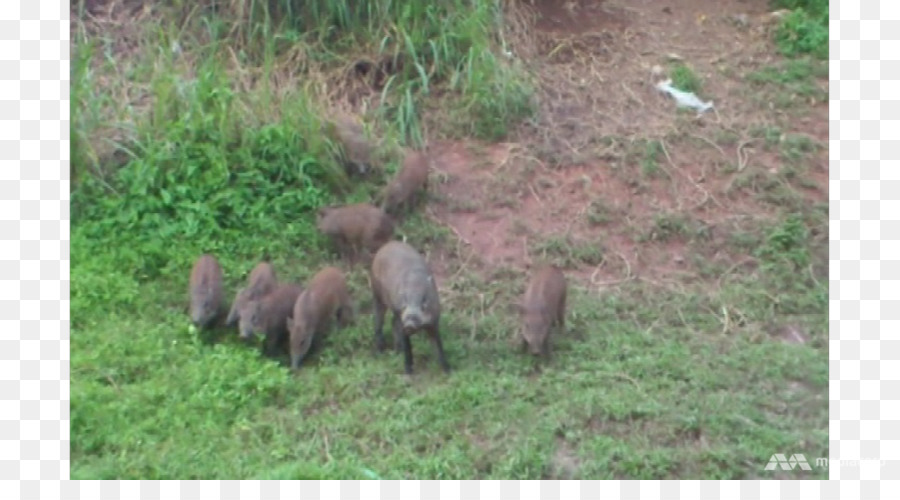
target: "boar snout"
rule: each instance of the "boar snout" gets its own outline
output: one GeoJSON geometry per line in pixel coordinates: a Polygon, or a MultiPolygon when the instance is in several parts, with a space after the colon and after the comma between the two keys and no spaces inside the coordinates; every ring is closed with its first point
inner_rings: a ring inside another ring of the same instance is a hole
{"type": "Polygon", "coordinates": [[[525,317],[525,323],[522,328],[521,335],[528,347],[529,352],[536,356],[544,354],[549,325],[546,318],[542,314],[538,314],[532,311],[527,311],[525,317]]]}
{"type": "Polygon", "coordinates": [[[202,326],[210,322],[213,318],[215,314],[210,298],[204,298],[200,300],[199,304],[195,304],[192,308],[191,313],[191,319],[193,324],[198,327],[202,326]]]}
{"type": "Polygon", "coordinates": [[[401,319],[403,331],[404,333],[408,334],[420,327],[422,323],[420,315],[418,313],[407,310],[403,314],[401,319]]]}
{"type": "Polygon", "coordinates": [[[299,370],[303,361],[304,356],[311,346],[312,341],[312,337],[306,337],[299,343],[298,348],[296,352],[292,352],[290,356],[291,360],[291,370],[299,370]]]}
{"type": "Polygon", "coordinates": [[[422,327],[427,322],[424,313],[420,309],[407,307],[409,308],[404,309],[401,316],[401,322],[404,333],[408,334],[422,327]]]}
{"type": "Polygon", "coordinates": [[[253,338],[253,329],[251,325],[241,324],[239,331],[239,338],[242,340],[249,340],[253,338]]]}

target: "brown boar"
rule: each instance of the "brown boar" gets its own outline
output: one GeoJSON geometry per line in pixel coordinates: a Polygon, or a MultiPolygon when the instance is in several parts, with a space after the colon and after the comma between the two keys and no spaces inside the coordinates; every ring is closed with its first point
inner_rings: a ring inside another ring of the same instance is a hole
{"type": "Polygon", "coordinates": [[[334,267],[326,267],[317,273],[309,282],[294,304],[292,316],[286,322],[289,335],[291,369],[296,370],[314,343],[318,343],[333,316],[339,326],[345,326],[350,320],[352,307],[346,281],[342,272],[334,267]]]}
{"type": "Polygon", "coordinates": [[[351,261],[355,261],[361,250],[372,254],[383,244],[393,237],[395,226],[393,220],[379,208],[367,203],[358,203],[349,205],[324,207],[320,209],[317,215],[317,226],[318,230],[332,239],[342,254],[350,256],[351,261]]]}
{"type": "Polygon", "coordinates": [[[323,123],[322,129],[326,136],[337,142],[340,147],[342,159],[345,169],[350,174],[358,174],[362,175],[368,173],[372,167],[375,148],[374,144],[367,138],[363,125],[346,115],[338,115],[334,120],[330,120],[323,123]]]}
{"type": "Polygon", "coordinates": [[[264,352],[274,355],[277,349],[283,346],[287,338],[287,320],[292,314],[294,304],[303,290],[302,286],[294,284],[279,284],[268,294],[258,299],[246,302],[239,311],[239,338],[246,340],[251,339],[255,333],[261,333],[265,338],[264,352]]]}
{"type": "Polygon", "coordinates": [[[275,287],[277,282],[277,277],[273,267],[268,261],[262,261],[255,266],[250,272],[247,286],[240,289],[237,293],[233,303],[224,324],[229,327],[235,326],[238,322],[240,309],[249,301],[258,299],[272,291],[275,287]]]}
{"type": "Polygon", "coordinates": [[[191,273],[189,286],[190,304],[190,316],[194,325],[201,328],[206,328],[212,326],[220,315],[223,304],[224,290],[222,269],[215,257],[209,254],[205,254],[200,256],[194,265],[191,273]]]}
{"type": "Polygon", "coordinates": [[[415,196],[420,193],[424,194],[428,187],[429,161],[425,152],[417,151],[408,151],[404,159],[400,170],[380,194],[382,208],[386,213],[393,214],[401,207],[408,213],[411,208],[415,198],[421,198],[425,196],[415,196]]]}
{"type": "Polygon", "coordinates": [[[564,331],[567,288],[566,278],[560,269],[551,265],[546,265],[537,269],[533,274],[523,298],[516,305],[521,315],[522,325],[519,333],[523,349],[528,348],[533,355],[542,355],[546,357],[549,353],[549,337],[553,324],[557,325],[561,332],[564,331]]]}
{"type": "Polygon", "coordinates": [[[413,361],[410,336],[419,331],[425,331],[434,344],[440,365],[445,372],[451,371],[444,353],[439,331],[440,315],[441,311],[436,282],[430,269],[424,258],[408,244],[397,241],[390,241],[381,247],[373,258],[370,276],[375,308],[375,337],[377,351],[385,350],[383,327],[385,314],[389,308],[393,315],[392,327],[395,344],[400,346],[404,353],[404,366],[406,374],[411,374],[413,361]]]}

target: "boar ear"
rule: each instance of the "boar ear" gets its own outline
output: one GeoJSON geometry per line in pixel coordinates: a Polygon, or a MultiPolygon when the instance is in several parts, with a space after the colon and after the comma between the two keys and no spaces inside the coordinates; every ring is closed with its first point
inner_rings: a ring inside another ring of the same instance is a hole
{"type": "Polygon", "coordinates": [[[310,311],[313,301],[315,292],[313,289],[306,288],[298,297],[298,301],[301,302],[303,311],[310,311]]]}

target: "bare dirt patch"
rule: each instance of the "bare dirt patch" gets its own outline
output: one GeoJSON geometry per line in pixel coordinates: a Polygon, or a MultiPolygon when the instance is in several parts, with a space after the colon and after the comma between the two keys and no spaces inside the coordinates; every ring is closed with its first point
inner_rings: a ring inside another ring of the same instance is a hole
{"type": "Polygon", "coordinates": [[[538,0],[530,2],[540,16],[536,23],[535,27],[541,31],[571,34],[579,34],[594,30],[611,29],[624,29],[629,23],[627,11],[604,0],[570,0],[566,1],[554,0],[538,0]]]}
{"type": "Polygon", "coordinates": [[[434,218],[453,229],[481,265],[527,269],[537,260],[550,260],[564,266],[582,285],[600,287],[635,278],[684,280],[698,271],[692,263],[699,258],[730,269],[749,258],[723,243],[721,232],[746,219],[767,220],[777,215],[787,195],[813,203],[827,200],[827,106],[822,102],[785,109],[774,106],[772,96],[747,82],[746,75],[778,60],[767,32],[769,19],[764,2],[695,0],[688,2],[538,1],[514,5],[513,52],[531,67],[540,87],[537,117],[503,144],[442,143],[434,150],[437,177],[429,210],[434,218]],[[693,111],[677,110],[674,101],[654,88],[680,63],[700,80],[699,97],[715,102],[716,110],[699,116],[693,111]],[[784,143],[794,136],[805,136],[818,148],[790,161],[784,157],[784,143]],[[783,182],[788,168],[804,182],[783,182]]]}
{"type": "Polygon", "coordinates": [[[568,480],[577,478],[581,464],[576,452],[575,447],[562,438],[557,436],[555,452],[550,460],[548,474],[545,474],[544,479],[559,479],[568,480]]]}

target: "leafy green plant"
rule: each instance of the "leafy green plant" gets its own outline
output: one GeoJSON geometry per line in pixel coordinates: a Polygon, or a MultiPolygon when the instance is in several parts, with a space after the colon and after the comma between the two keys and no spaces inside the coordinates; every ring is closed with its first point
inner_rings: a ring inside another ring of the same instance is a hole
{"type": "Polygon", "coordinates": [[[772,265],[778,265],[786,262],[792,264],[795,269],[804,269],[809,263],[810,258],[806,245],[809,232],[802,218],[797,215],[791,215],[786,218],[781,225],[773,228],[766,238],[765,244],[757,249],[757,255],[772,265]]]}
{"type": "Polygon", "coordinates": [[[646,175],[651,177],[657,175],[659,171],[659,159],[663,152],[662,146],[660,142],[656,140],[646,142],[644,154],[640,161],[642,172],[646,175]]]}
{"type": "Polygon", "coordinates": [[[671,78],[673,86],[678,89],[687,92],[699,93],[701,89],[702,85],[701,79],[690,67],[683,63],[676,63],[673,67],[671,73],[671,78]]]}
{"type": "Polygon", "coordinates": [[[790,13],[784,17],[775,34],[775,39],[782,53],[792,57],[805,54],[809,54],[821,59],[827,59],[829,48],[829,33],[828,29],[829,17],[829,8],[827,0],[777,0],[773,3],[778,7],[791,9],[790,13]]]}

